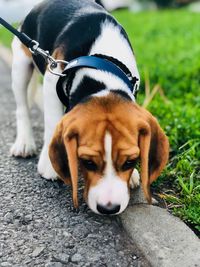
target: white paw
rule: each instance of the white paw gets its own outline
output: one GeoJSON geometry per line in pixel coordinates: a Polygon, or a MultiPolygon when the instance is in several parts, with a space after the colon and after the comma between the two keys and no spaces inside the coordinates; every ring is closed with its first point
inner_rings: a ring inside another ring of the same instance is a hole
{"type": "Polygon", "coordinates": [[[36,154],[36,146],[33,138],[32,137],[28,137],[20,136],[20,139],[18,136],[15,141],[15,142],[12,146],[10,150],[10,154],[13,156],[18,157],[24,157],[22,158],[30,157],[36,154]]]}
{"type": "Polygon", "coordinates": [[[57,180],[58,178],[57,174],[53,168],[48,155],[48,149],[43,148],[43,150],[42,150],[38,164],[38,171],[41,176],[46,179],[51,180],[57,180]]]}
{"type": "Polygon", "coordinates": [[[139,186],[140,184],[140,176],[138,171],[136,170],[138,169],[134,169],[134,170],[131,176],[129,184],[130,184],[131,189],[132,189],[139,186]]]}

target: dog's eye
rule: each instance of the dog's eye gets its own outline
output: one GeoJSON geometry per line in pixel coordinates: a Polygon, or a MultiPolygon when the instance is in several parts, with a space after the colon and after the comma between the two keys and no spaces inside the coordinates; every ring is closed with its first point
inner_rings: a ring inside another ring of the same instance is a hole
{"type": "Polygon", "coordinates": [[[81,162],[82,164],[87,170],[92,171],[96,171],[97,170],[97,166],[95,162],[91,160],[81,159],[81,162]]]}
{"type": "Polygon", "coordinates": [[[136,165],[137,161],[135,159],[133,160],[129,159],[131,160],[126,160],[122,166],[122,171],[127,171],[125,170],[133,169],[136,165]]]}

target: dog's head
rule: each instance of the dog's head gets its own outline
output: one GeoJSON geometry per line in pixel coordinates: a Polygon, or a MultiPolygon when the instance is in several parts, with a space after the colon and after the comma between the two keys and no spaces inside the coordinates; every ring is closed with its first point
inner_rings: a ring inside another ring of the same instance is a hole
{"type": "Polygon", "coordinates": [[[142,186],[146,199],[151,203],[150,185],[159,175],[167,162],[169,149],[168,140],[155,118],[147,111],[136,104],[111,94],[105,97],[96,97],[84,103],[79,104],[63,117],[58,124],[49,148],[49,155],[53,166],[58,175],[65,183],[72,183],[74,207],[78,206],[77,190],[78,178],[78,165],[79,161],[85,180],[85,187],[84,196],[90,208],[97,213],[119,214],[127,207],[129,200],[129,184],[131,175],[135,167],[136,162],[140,160],[140,171],[142,186]]]}

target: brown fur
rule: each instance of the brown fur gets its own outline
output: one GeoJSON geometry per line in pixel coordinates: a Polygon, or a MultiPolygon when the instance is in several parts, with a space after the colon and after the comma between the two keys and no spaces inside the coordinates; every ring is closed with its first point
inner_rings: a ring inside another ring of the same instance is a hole
{"type": "Polygon", "coordinates": [[[128,159],[140,158],[142,187],[147,200],[151,204],[150,184],[158,177],[168,160],[169,147],[168,140],[155,118],[147,111],[139,106],[135,103],[127,101],[111,93],[106,97],[94,98],[84,104],[80,104],[62,118],[58,125],[49,148],[49,153],[52,164],[55,170],[63,181],[69,182],[69,169],[70,169],[73,192],[73,200],[76,207],[78,204],[77,192],[78,170],[78,158],[83,158],[92,160],[98,165],[98,170],[94,172],[88,171],[82,167],[85,180],[85,194],[86,200],[89,188],[96,185],[101,178],[103,174],[105,166],[104,159],[104,140],[105,132],[108,131],[112,137],[112,156],[115,169],[120,178],[128,184],[131,176],[132,170],[122,171],[120,166],[128,159]]]}
{"type": "Polygon", "coordinates": [[[22,49],[26,55],[27,57],[31,58],[32,57],[32,53],[30,52],[29,47],[28,49],[25,45],[21,44],[22,49]]]}
{"type": "MultiPolygon", "coordinates": [[[[54,59],[59,60],[64,60],[64,57],[63,48],[61,47],[57,48],[56,48],[53,53],[52,56],[54,59]]],[[[63,71],[65,67],[65,64],[61,63],[60,64],[61,70],[63,71]]]]}

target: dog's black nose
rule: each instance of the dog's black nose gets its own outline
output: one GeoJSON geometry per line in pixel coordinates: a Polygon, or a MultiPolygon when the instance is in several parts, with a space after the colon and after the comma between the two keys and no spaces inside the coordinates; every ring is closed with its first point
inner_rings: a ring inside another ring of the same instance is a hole
{"type": "Polygon", "coordinates": [[[97,209],[99,212],[99,213],[108,215],[115,214],[118,212],[119,212],[120,208],[120,205],[114,204],[110,204],[110,203],[106,205],[97,204],[97,209]]]}

